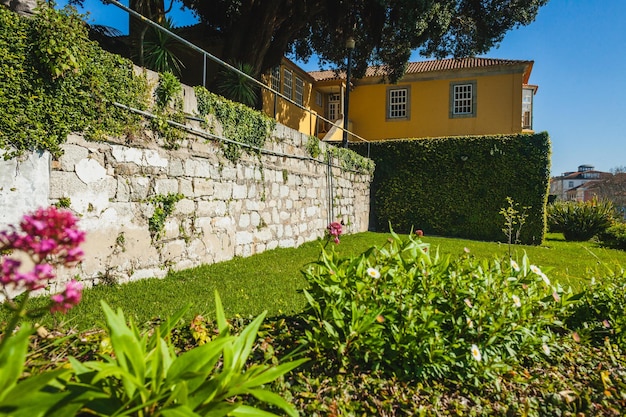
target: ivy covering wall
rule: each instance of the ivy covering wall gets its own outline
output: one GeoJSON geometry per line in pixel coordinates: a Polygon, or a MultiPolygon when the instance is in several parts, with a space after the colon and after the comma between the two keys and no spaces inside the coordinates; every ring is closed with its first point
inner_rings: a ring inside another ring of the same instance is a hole
{"type": "Polygon", "coordinates": [[[32,18],[22,17],[4,7],[0,7],[0,107],[3,113],[0,119],[0,148],[8,151],[4,157],[10,157],[27,150],[47,150],[57,156],[60,152],[59,146],[71,132],[83,132],[94,140],[107,135],[128,135],[139,128],[139,118],[124,110],[117,108],[110,103],[115,101],[140,109],[147,108],[149,90],[145,77],[134,75],[131,61],[104,51],[96,43],[89,40],[86,25],[72,9],[54,10],[45,6],[32,18]]]}
{"type": "MultiPolygon", "coordinates": [[[[370,143],[370,157],[377,163],[371,192],[372,200],[373,224],[377,231],[387,230],[390,224],[395,231],[408,232],[412,229],[421,229],[428,234],[494,241],[506,241],[507,237],[503,231],[504,218],[500,211],[508,206],[507,197],[512,198],[518,210],[528,215],[520,233],[520,242],[527,244],[541,244],[545,231],[545,207],[547,200],[550,169],[550,141],[546,132],[531,135],[525,134],[498,136],[435,138],[370,143]]],[[[362,154],[367,154],[367,144],[350,146],[362,154]]]]}

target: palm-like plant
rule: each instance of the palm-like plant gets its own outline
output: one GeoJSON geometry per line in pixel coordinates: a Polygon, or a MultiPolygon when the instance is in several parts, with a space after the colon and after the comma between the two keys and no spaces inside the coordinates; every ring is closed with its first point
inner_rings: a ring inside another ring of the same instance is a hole
{"type": "MultiPolygon", "coordinates": [[[[146,34],[143,44],[143,62],[146,67],[160,73],[170,72],[180,76],[181,70],[185,66],[176,53],[176,49],[183,46],[176,40],[166,33],[160,30],[151,27],[146,34]]],[[[171,31],[174,27],[173,21],[171,17],[167,17],[160,26],[171,31]]]]}
{"type": "Polygon", "coordinates": [[[220,72],[217,87],[218,93],[228,99],[239,102],[251,107],[255,107],[258,99],[258,86],[249,78],[243,75],[243,73],[254,78],[254,70],[252,64],[242,63],[236,63],[235,66],[241,73],[236,72],[226,68],[220,72]]]}

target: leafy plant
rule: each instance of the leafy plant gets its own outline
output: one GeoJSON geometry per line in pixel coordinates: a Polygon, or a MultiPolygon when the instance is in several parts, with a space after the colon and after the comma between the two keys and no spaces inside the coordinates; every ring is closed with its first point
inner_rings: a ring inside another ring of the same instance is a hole
{"type": "Polygon", "coordinates": [[[24,216],[19,226],[0,232],[0,253],[11,252],[0,257],[0,278],[1,294],[4,298],[3,307],[7,307],[12,313],[2,332],[0,342],[0,414],[5,415],[29,417],[35,415],[62,415],[49,413],[68,395],[58,388],[57,380],[65,380],[72,372],[68,369],[64,368],[43,372],[21,381],[29,343],[29,338],[36,328],[29,322],[20,323],[24,318],[39,314],[44,310],[65,312],[77,304],[81,300],[82,284],[73,280],[67,283],[63,292],[52,296],[42,308],[33,310],[27,309],[27,304],[32,292],[45,288],[48,283],[56,278],[54,268],[61,266],[73,266],[82,259],[83,253],[79,246],[84,240],[85,234],[77,228],[77,219],[68,211],[57,210],[54,206],[24,216]],[[22,265],[23,256],[29,258],[33,267],[29,270],[22,265]],[[19,299],[14,299],[11,293],[22,293],[19,299]]]}
{"type": "Polygon", "coordinates": [[[316,137],[312,135],[308,137],[306,145],[307,150],[309,154],[312,158],[316,158],[320,155],[321,151],[319,143],[321,141],[316,137]]]}
{"type": "Polygon", "coordinates": [[[165,220],[171,215],[175,208],[175,204],[185,197],[181,194],[170,193],[166,195],[160,194],[153,196],[148,199],[148,202],[154,205],[154,210],[152,215],[148,220],[149,231],[153,240],[158,240],[160,237],[165,225],[165,220]]]}
{"type": "Polygon", "coordinates": [[[609,227],[605,230],[598,233],[598,239],[602,245],[611,248],[623,250],[626,250],[626,223],[618,222],[609,227]]]}
{"type": "Polygon", "coordinates": [[[274,129],[276,121],[262,113],[246,106],[223,98],[210,92],[203,87],[199,86],[194,88],[198,103],[198,112],[200,116],[205,117],[212,114],[221,123],[224,137],[232,142],[225,143],[224,153],[227,158],[235,163],[241,155],[242,149],[250,153],[258,152],[258,148],[262,148],[274,129]]]}
{"type": "Polygon", "coordinates": [[[164,108],[174,101],[174,106],[178,98],[178,96],[182,91],[182,85],[176,76],[170,72],[159,73],[159,81],[154,93],[154,94],[158,108],[164,108]]]}
{"type": "Polygon", "coordinates": [[[598,200],[594,198],[593,200],[584,202],[567,201],[567,202],[558,201],[548,206],[547,211],[549,230],[562,232],[566,240],[577,241],[585,241],[606,230],[612,223],[615,214],[615,210],[612,202],[608,200],[598,200]]]}
{"type": "MultiPolygon", "coordinates": [[[[143,50],[144,56],[144,64],[149,68],[160,73],[170,72],[180,75],[181,69],[185,67],[181,59],[177,56],[177,52],[184,46],[168,34],[155,28],[150,27],[147,32],[144,41],[144,46],[143,50]]],[[[170,17],[166,17],[161,26],[170,31],[174,29],[173,19],[170,17]]]]}
{"type": "Polygon", "coordinates": [[[169,336],[174,326],[184,313],[184,308],[151,332],[142,334],[132,321],[128,325],[121,310],[115,312],[102,300],[102,307],[105,314],[112,351],[111,355],[103,355],[103,360],[83,363],[71,358],[71,363],[76,373],[76,382],[68,384],[72,400],[84,403],[82,409],[98,415],[166,416],[246,416],[250,415],[269,416],[275,415],[250,405],[249,397],[278,408],[290,416],[298,416],[297,411],[283,398],[263,387],[302,364],[304,359],[277,365],[251,364],[247,363],[265,313],[261,314],[236,336],[230,335],[230,327],[225,318],[220,298],[216,292],[216,311],[219,334],[211,340],[177,356],[169,336]]]}
{"type": "Polygon", "coordinates": [[[374,161],[368,158],[363,157],[354,151],[346,148],[333,146],[328,146],[328,151],[327,158],[334,157],[339,159],[342,169],[360,172],[371,175],[374,171],[375,167],[374,161]]]}
{"type": "Polygon", "coordinates": [[[110,104],[115,101],[140,109],[145,109],[147,104],[147,83],[145,77],[134,76],[132,62],[104,51],[95,43],[89,40],[86,27],[72,8],[57,10],[51,7],[43,7],[32,19],[25,19],[5,8],[0,8],[0,108],[4,108],[4,114],[0,121],[0,148],[8,151],[3,157],[10,158],[27,150],[47,150],[56,156],[61,154],[60,146],[71,132],[85,132],[90,139],[99,139],[106,135],[129,135],[139,129],[139,117],[110,104]]]}
{"type": "Polygon", "coordinates": [[[626,318],[623,313],[626,308],[626,272],[621,268],[611,270],[607,267],[604,274],[597,278],[593,278],[584,289],[580,302],[572,306],[572,310],[567,317],[566,323],[569,328],[577,332],[580,337],[593,341],[597,345],[601,345],[605,338],[618,345],[620,349],[626,350],[626,318]]]}
{"type": "Polygon", "coordinates": [[[253,66],[246,63],[235,63],[234,67],[242,73],[239,73],[227,68],[220,71],[218,77],[217,92],[222,95],[227,99],[241,103],[250,107],[256,107],[258,99],[259,86],[249,78],[242,74],[245,74],[253,78],[255,77],[253,66]]]}
{"type": "Polygon", "coordinates": [[[520,239],[523,245],[537,245],[543,242],[545,231],[545,208],[549,183],[550,139],[546,132],[531,134],[449,137],[361,143],[351,143],[349,148],[363,155],[368,155],[377,165],[371,188],[375,228],[379,231],[387,231],[390,224],[398,232],[407,233],[413,228],[418,226],[430,235],[453,237],[485,241],[503,241],[501,204],[508,195],[523,207],[530,207],[520,239]]]}
{"type": "Polygon", "coordinates": [[[377,370],[405,379],[422,381],[448,379],[475,384],[484,379],[492,379],[519,363],[520,358],[528,357],[540,360],[554,348],[553,330],[559,327],[565,313],[565,307],[576,298],[557,285],[553,285],[545,274],[524,257],[520,266],[514,261],[479,261],[465,254],[456,259],[431,255],[429,246],[411,234],[405,241],[393,232],[389,244],[379,249],[374,247],[357,257],[341,258],[336,253],[323,251],[320,261],[311,265],[304,273],[311,287],[304,292],[309,305],[307,330],[305,340],[308,346],[327,367],[332,367],[335,362],[344,369],[377,370]]]}
{"type": "Polygon", "coordinates": [[[159,74],[159,82],[154,92],[156,108],[154,112],[156,116],[150,120],[150,126],[163,142],[163,146],[169,149],[177,149],[181,141],[185,136],[184,131],[175,126],[170,125],[169,121],[173,121],[181,124],[185,124],[186,120],[183,110],[182,95],[182,85],[175,75],[169,72],[159,74]]]}
{"type": "Polygon", "coordinates": [[[522,228],[526,221],[527,215],[528,217],[527,211],[530,207],[523,207],[521,212],[515,207],[520,205],[516,204],[511,197],[506,197],[508,207],[500,209],[500,213],[504,218],[504,227],[502,230],[507,237],[509,256],[511,258],[511,245],[520,243],[520,236],[522,228]]]}

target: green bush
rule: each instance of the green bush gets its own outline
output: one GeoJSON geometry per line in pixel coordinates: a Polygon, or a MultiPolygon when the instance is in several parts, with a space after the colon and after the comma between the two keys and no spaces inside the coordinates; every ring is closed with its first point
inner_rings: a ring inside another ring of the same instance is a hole
{"type": "Polygon", "coordinates": [[[548,277],[524,257],[519,265],[511,261],[480,261],[465,253],[456,259],[431,254],[429,246],[412,237],[404,241],[393,233],[389,245],[379,249],[373,247],[356,258],[341,258],[334,253],[323,252],[321,260],[308,268],[304,273],[311,287],[305,293],[309,305],[308,316],[309,328],[306,332],[305,343],[329,369],[336,364],[344,369],[379,370],[404,379],[426,381],[431,379],[461,381],[478,384],[484,379],[492,379],[510,369],[525,357],[540,361],[556,348],[552,332],[561,325],[571,295],[549,281],[548,277]]]}
{"type": "Polygon", "coordinates": [[[599,233],[604,232],[612,223],[615,214],[615,210],[612,202],[607,200],[594,200],[585,202],[577,202],[571,201],[563,202],[559,201],[552,204],[547,207],[547,216],[549,229],[554,232],[562,232],[566,240],[571,241],[585,241],[590,239],[599,233]]]}
{"type": "Polygon", "coordinates": [[[577,332],[581,338],[591,341],[596,345],[601,345],[607,337],[613,344],[617,344],[622,351],[626,350],[626,316],[624,312],[626,308],[626,271],[620,268],[617,272],[607,269],[607,273],[601,278],[594,278],[582,292],[580,301],[572,306],[572,310],[569,314],[566,323],[569,329],[577,332]]]}
{"type": "Polygon", "coordinates": [[[413,228],[423,229],[426,234],[490,241],[504,241],[500,211],[507,203],[507,196],[522,207],[526,207],[527,220],[519,237],[521,244],[539,244],[543,241],[545,230],[545,211],[550,173],[549,165],[550,143],[548,133],[530,134],[413,139],[394,141],[384,141],[365,144],[350,144],[351,148],[363,155],[368,155],[377,164],[371,189],[375,231],[387,231],[390,225],[398,232],[406,233],[413,228]]]}
{"type": "Polygon", "coordinates": [[[598,234],[598,239],[602,245],[611,248],[615,249],[626,250],[626,223],[616,223],[603,231],[598,234]]]}

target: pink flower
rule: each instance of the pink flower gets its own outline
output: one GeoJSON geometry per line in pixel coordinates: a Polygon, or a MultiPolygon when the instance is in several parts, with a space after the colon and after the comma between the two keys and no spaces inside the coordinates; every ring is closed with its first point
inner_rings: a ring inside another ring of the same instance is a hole
{"type": "Polygon", "coordinates": [[[79,303],[81,299],[83,286],[81,283],[74,280],[70,280],[66,285],[64,292],[51,296],[51,300],[54,302],[50,310],[52,313],[59,312],[66,313],[70,309],[79,303]]]}
{"type": "Polygon", "coordinates": [[[50,256],[56,256],[61,264],[79,262],[82,258],[82,252],[77,252],[75,248],[85,240],[85,233],[77,228],[77,220],[71,212],[57,209],[57,207],[41,208],[29,215],[25,215],[20,223],[18,231],[14,226],[10,231],[0,232],[0,246],[4,249],[13,249],[22,251],[30,255],[37,264],[50,256]]]}
{"type": "Polygon", "coordinates": [[[18,290],[32,291],[45,288],[50,280],[55,278],[55,272],[54,267],[60,265],[70,266],[82,260],[84,253],[78,246],[85,238],[85,233],[77,228],[77,218],[69,211],[60,210],[55,207],[39,208],[34,212],[23,217],[18,227],[12,226],[10,230],[0,232],[0,250],[15,250],[29,256],[34,264],[32,270],[28,271],[20,270],[21,262],[7,256],[1,257],[0,276],[0,284],[5,287],[11,286],[18,290]]]}
{"type": "Polygon", "coordinates": [[[424,232],[420,229],[419,229],[415,231],[415,233],[418,237],[422,237],[424,234],[424,232]]]}
{"type": "Polygon", "coordinates": [[[337,244],[339,244],[339,237],[342,233],[342,224],[339,222],[332,222],[328,225],[327,229],[328,235],[334,237],[333,241],[337,244]]]}
{"type": "Polygon", "coordinates": [[[4,285],[15,284],[16,275],[18,274],[18,269],[21,264],[21,262],[12,258],[6,257],[2,257],[2,263],[0,279],[0,284],[4,285]]]}
{"type": "Polygon", "coordinates": [[[342,234],[342,227],[341,223],[337,222],[333,222],[329,224],[328,229],[329,233],[334,236],[338,236],[342,234]]]}

